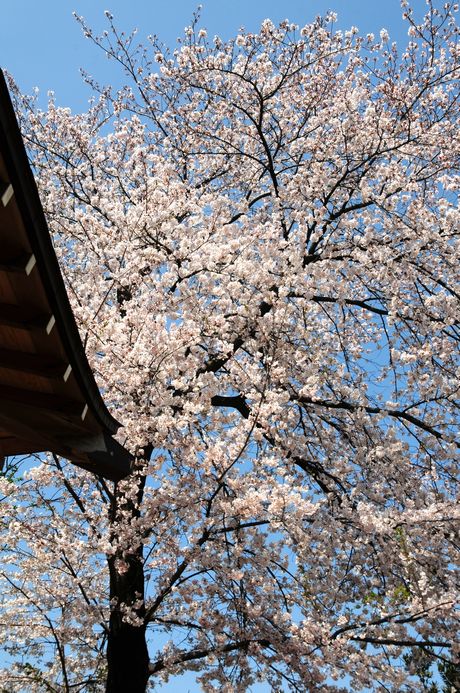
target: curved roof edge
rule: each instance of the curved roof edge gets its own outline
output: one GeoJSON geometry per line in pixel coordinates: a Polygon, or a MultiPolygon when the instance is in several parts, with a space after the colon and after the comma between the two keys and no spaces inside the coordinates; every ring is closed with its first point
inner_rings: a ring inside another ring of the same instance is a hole
{"type": "Polygon", "coordinates": [[[104,429],[113,434],[121,425],[109,412],[104,402],[87,359],[69,300],[64,282],[55,252],[35,181],[30,165],[3,71],[0,68],[0,137],[2,150],[9,172],[15,195],[21,208],[21,212],[27,225],[29,239],[49,303],[55,317],[60,336],[72,367],[75,378],[88,405],[96,419],[104,429]]]}

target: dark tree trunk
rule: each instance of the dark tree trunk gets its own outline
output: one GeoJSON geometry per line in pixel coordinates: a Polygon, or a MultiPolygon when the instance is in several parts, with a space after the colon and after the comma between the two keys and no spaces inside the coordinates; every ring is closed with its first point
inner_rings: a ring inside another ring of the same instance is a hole
{"type": "MultiPolygon", "coordinates": [[[[106,693],[145,693],[149,675],[149,658],[146,641],[146,628],[144,623],[140,626],[132,625],[123,621],[122,614],[117,606],[113,606],[110,618],[107,652],[108,673],[107,678],[106,693]]],[[[134,555],[128,559],[129,568],[126,573],[118,574],[114,566],[115,558],[109,559],[110,579],[110,598],[126,604],[133,604],[140,595],[144,596],[144,579],[142,561],[142,556],[134,555]]],[[[145,615],[145,606],[135,610],[136,616],[142,619],[145,615]]]]}
{"type": "MultiPolygon", "coordinates": [[[[144,576],[143,545],[132,546],[128,556],[123,551],[107,557],[110,579],[111,612],[109,626],[107,650],[107,661],[108,669],[106,687],[106,693],[145,693],[149,677],[149,658],[146,637],[144,594],[145,583],[144,576]],[[128,605],[139,625],[132,624],[124,620],[119,604],[128,605]],[[123,566],[121,570],[118,561],[122,562],[123,566]]],[[[135,498],[128,498],[116,488],[113,496],[111,510],[111,520],[113,524],[112,538],[116,539],[116,524],[118,520],[125,522],[139,517],[146,477],[141,478],[133,481],[133,486],[138,483],[135,498]]],[[[151,453],[150,449],[145,451],[147,461],[151,453]]]]}

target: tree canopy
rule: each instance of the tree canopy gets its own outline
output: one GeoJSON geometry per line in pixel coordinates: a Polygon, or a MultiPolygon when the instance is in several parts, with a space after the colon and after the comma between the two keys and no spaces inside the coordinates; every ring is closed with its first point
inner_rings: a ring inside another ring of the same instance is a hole
{"type": "Polygon", "coordinates": [[[136,693],[184,671],[194,671],[204,691],[246,691],[260,679],[275,691],[412,691],[429,680],[430,666],[437,662],[452,686],[458,673],[457,561],[459,508],[457,501],[459,354],[459,34],[454,3],[430,3],[426,17],[419,20],[403,1],[410,43],[400,50],[383,30],[379,37],[334,29],[332,13],[303,27],[266,20],[257,34],[243,32],[228,42],[208,38],[198,19],[187,29],[178,49],[170,53],[154,36],[141,48],[132,35],[121,34],[108,14],[108,32],[98,37],[80,20],[88,38],[121,64],[127,85],[116,93],[90,79],[97,96],[88,112],[76,115],[52,102],[44,113],[33,100],[15,93],[21,124],[78,324],[105,399],[124,426],[119,440],[137,456],[132,475],[114,486],[51,455],[20,477],[13,471],[2,478],[1,642],[12,661],[0,673],[3,691],[127,691],[136,693]]]}

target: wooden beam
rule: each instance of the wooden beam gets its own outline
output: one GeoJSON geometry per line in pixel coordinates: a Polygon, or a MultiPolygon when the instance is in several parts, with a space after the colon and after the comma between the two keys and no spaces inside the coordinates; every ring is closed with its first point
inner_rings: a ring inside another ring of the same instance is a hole
{"type": "MultiPolygon", "coordinates": [[[[47,411],[57,412],[65,415],[81,417],[87,406],[86,404],[66,397],[38,391],[12,387],[4,385],[0,385],[0,397],[4,402],[9,401],[19,403],[23,406],[47,411]]],[[[27,420],[27,411],[24,411],[24,420],[27,420]]]]}
{"type": "Polygon", "coordinates": [[[31,306],[0,303],[0,326],[6,326],[29,331],[34,330],[44,330],[50,333],[49,326],[54,324],[52,315],[38,312],[37,309],[31,306]]]}
{"type": "Polygon", "coordinates": [[[95,435],[87,436],[61,438],[63,444],[72,449],[72,452],[86,456],[87,462],[83,463],[79,462],[80,466],[114,481],[117,481],[127,476],[131,470],[134,459],[134,457],[111,436],[104,432],[95,435]]]}
{"type": "MultiPolygon", "coordinates": [[[[57,438],[25,422],[18,420],[17,416],[11,416],[5,407],[5,403],[0,401],[0,426],[14,437],[10,439],[9,448],[10,454],[14,450],[14,454],[23,454],[48,451],[70,460],[79,466],[93,473],[114,481],[118,481],[129,474],[134,457],[116,441],[106,433],[90,436],[85,435],[77,437],[64,438],[61,436],[57,438]]],[[[0,448],[0,471],[2,455],[9,450],[7,443],[4,450],[0,448]]]]}
{"type": "Polygon", "coordinates": [[[11,258],[0,260],[0,272],[11,273],[24,273],[29,276],[36,263],[35,255],[30,253],[22,253],[11,258]]]}
{"type": "MultiPolygon", "coordinates": [[[[12,416],[4,411],[5,407],[3,403],[0,406],[0,425],[11,434],[15,437],[18,442],[17,448],[14,454],[27,454],[34,452],[53,451],[63,456],[68,456],[69,450],[66,445],[34,427],[29,425],[25,422],[18,420],[17,416],[12,416]]],[[[5,445],[6,450],[9,447],[5,445]]]]}
{"type": "Polygon", "coordinates": [[[45,355],[0,348],[0,368],[3,368],[24,373],[29,373],[46,378],[61,378],[65,380],[65,376],[68,370],[68,364],[64,361],[45,355]]]}

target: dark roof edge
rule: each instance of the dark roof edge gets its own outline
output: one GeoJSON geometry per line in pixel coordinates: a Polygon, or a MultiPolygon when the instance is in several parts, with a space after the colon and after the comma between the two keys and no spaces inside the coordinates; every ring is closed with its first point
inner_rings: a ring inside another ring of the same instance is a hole
{"type": "Polygon", "coordinates": [[[104,402],[87,359],[78,330],[53,245],[35,181],[29,162],[4,75],[0,68],[0,140],[16,198],[27,227],[28,236],[51,308],[54,315],[59,333],[71,364],[74,376],[87,402],[88,407],[102,426],[110,433],[115,433],[121,424],[110,414],[104,402]]]}

